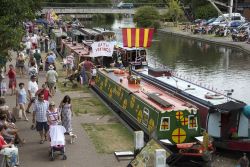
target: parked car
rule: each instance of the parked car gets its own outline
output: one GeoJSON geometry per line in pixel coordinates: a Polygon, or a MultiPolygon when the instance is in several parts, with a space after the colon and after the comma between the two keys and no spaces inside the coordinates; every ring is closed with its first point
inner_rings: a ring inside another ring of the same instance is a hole
{"type": "Polygon", "coordinates": [[[242,23],[245,22],[245,17],[244,17],[239,13],[232,13],[231,17],[230,18],[229,14],[224,14],[218,17],[214,22],[213,22],[209,24],[214,26],[215,25],[225,26],[225,25],[227,21],[224,19],[227,18],[227,20],[235,21],[238,20],[236,21],[241,21],[242,23]]]}
{"type": "Polygon", "coordinates": [[[234,28],[238,27],[244,23],[241,21],[232,21],[229,25],[229,27],[234,28]]]}
{"type": "Polygon", "coordinates": [[[204,19],[196,19],[195,21],[194,19],[194,24],[199,24],[201,26],[205,24],[206,22],[206,20],[204,19]]]}
{"type": "Polygon", "coordinates": [[[209,25],[209,24],[214,22],[217,18],[213,18],[209,19],[208,21],[206,21],[205,25],[209,25]]]}

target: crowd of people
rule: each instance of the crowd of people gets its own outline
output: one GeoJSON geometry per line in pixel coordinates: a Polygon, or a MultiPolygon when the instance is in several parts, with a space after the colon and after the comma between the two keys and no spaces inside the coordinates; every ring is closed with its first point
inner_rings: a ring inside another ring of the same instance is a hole
{"type": "MultiPolygon", "coordinates": [[[[73,115],[71,101],[71,99],[67,94],[57,106],[52,100],[56,93],[56,84],[58,80],[58,74],[56,70],[56,54],[54,53],[55,45],[54,41],[48,38],[48,36],[44,34],[43,30],[39,28],[29,21],[29,24],[24,24],[24,27],[27,33],[23,39],[24,51],[18,51],[15,61],[12,61],[8,68],[1,69],[0,82],[0,154],[7,156],[7,163],[9,167],[19,166],[19,162],[18,147],[24,145],[26,141],[20,137],[15,121],[22,120],[29,122],[29,114],[32,119],[31,128],[39,131],[40,139],[39,143],[42,144],[49,139],[48,132],[51,126],[60,124],[65,128],[67,133],[73,137],[77,137],[72,132],[72,124],[71,120],[73,115]],[[16,101],[15,106],[10,107],[6,105],[6,96],[15,96],[16,101]],[[40,77],[45,73],[45,82],[43,82],[44,78],[40,77]],[[25,83],[25,78],[29,78],[25,83]]],[[[67,69],[71,69],[70,65],[67,69]]]]}

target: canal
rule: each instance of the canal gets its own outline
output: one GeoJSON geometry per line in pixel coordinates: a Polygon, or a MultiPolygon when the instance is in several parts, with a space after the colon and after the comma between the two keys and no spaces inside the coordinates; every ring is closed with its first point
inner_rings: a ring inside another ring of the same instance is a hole
{"type": "MultiPolygon", "coordinates": [[[[232,97],[250,104],[250,91],[249,87],[250,81],[250,55],[247,54],[238,49],[195,40],[186,38],[178,37],[162,33],[154,33],[154,39],[151,48],[148,49],[148,61],[150,66],[162,67],[166,66],[174,70],[180,76],[206,87],[213,89],[222,93],[227,93],[224,91],[233,89],[232,97]]],[[[111,27],[116,33],[118,42],[122,42],[121,27],[135,27],[131,18],[124,18],[121,20],[115,20],[111,27]]]]}

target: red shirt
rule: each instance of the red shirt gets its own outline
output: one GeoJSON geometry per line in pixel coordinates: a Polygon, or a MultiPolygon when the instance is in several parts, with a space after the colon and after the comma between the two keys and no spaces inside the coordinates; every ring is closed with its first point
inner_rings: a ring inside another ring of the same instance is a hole
{"type": "Polygon", "coordinates": [[[7,144],[2,136],[0,134],[0,149],[2,149],[4,145],[6,145],[7,144]]]}
{"type": "Polygon", "coordinates": [[[91,71],[91,68],[95,67],[94,66],[92,62],[90,61],[85,61],[84,64],[83,64],[86,71],[91,71]]]}
{"type": "Polygon", "coordinates": [[[45,89],[44,91],[43,89],[44,95],[44,100],[47,100],[48,102],[49,96],[49,90],[45,89]]]}
{"type": "Polygon", "coordinates": [[[36,92],[43,92],[44,96],[44,100],[48,101],[49,97],[49,90],[45,89],[40,89],[36,92]]]}
{"type": "Polygon", "coordinates": [[[9,69],[8,74],[9,79],[15,79],[16,78],[16,74],[14,70],[10,70],[9,69]]]}

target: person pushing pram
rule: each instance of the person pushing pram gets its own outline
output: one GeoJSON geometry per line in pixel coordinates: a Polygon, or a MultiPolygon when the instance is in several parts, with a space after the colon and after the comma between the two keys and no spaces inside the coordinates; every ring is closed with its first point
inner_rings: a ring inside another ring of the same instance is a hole
{"type": "Polygon", "coordinates": [[[55,106],[55,104],[53,101],[49,103],[49,108],[47,112],[47,117],[49,128],[49,133],[48,131],[50,143],[50,160],[52,160],[52,162],[55,158],[55,154],[53,154],[57,151],[61,152],[61,153],[63,156],[63,160],[65,160],[67,158],[65,154],[65,138],[64,134],[66,131],[66,130],[63,126],[59,125],[60,119],[61,121],[60,115],[58,110],[55,106]]]}
{"type": "MultiPolygon", "coordinates": [[[[62,112],[64,111],[62,110],[61,109],[61,103],[60,106],[60,110],[59,110],[55,107],[55,103],[53,101],[51,102],[50,102],[48,111],[47,112],[47,116],[48,124],[50,128],[56,125],[63,123],[63,126],[65,130],[64,134],[69,134],[71,138],[70,141],[70,143],[73,143],[75,138],[76,138],[76,134],[75,136],[72,132],[69,133],[68,129],[67,131],[67,126],[64,125],[64,119],[65,119],[62,112]],[[61,118],[63,119],[61,123],[61,118]]],[[[65,107],[67,106],[66,104],[65,107]]]]}

